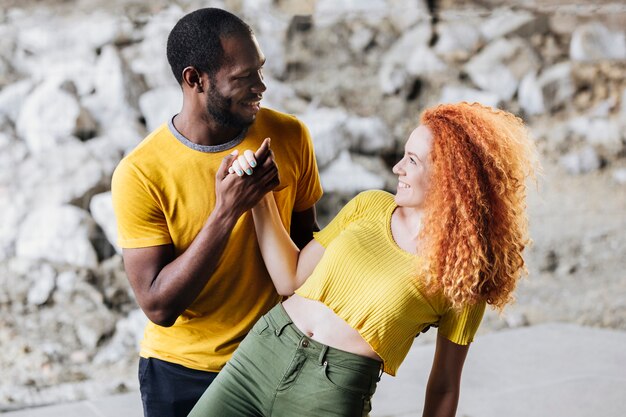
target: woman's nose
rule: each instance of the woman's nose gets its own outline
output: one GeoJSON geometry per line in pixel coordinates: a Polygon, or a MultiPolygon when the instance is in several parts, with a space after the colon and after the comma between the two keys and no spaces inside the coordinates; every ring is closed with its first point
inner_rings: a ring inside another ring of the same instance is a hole
{"type": "Polygon", "coordinates": [[[402,161],[401,159],[398,163],[393,166],[392,171],[394,174],[399,175],[402,173],[402,161]]]}

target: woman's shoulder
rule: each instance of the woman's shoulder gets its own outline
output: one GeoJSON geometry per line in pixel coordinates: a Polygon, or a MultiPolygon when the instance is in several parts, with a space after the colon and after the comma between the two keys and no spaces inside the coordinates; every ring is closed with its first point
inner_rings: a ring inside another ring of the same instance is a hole
{"type": "Polygon", "coordinates": [[[394,195],[386,191],[382,190],[367,190],[361,192],[356,196],[354,197],[353,201],[357,202],[361,205],[368,206],[382,207],[386,207],[395,203],[394,195]]]}

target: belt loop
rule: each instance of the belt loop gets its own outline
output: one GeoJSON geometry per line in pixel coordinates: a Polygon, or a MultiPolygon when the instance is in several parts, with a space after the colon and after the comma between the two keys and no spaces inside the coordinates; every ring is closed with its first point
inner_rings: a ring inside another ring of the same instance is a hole
{"type": "Polygon", "coordinates": [[[328,346],[326,345],[322,345],[322,348],[318,359],[318,363],[321,365],[323,365],[325,361],[325,357],[328,350],[328,346]]]}

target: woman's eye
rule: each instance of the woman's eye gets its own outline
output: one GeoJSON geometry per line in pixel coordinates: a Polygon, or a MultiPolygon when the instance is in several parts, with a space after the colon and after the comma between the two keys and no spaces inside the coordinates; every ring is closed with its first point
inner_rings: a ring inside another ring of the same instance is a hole
{"type": "Polygon", "coordinates": [[[412,158],[409,158],[410,162],[411,163],[415,165],[418,163],[412,158]]]}

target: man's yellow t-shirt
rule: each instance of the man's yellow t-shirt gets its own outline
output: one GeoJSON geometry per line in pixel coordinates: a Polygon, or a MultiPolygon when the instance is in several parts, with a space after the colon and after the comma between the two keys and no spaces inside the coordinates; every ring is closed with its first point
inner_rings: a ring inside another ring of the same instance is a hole
{"type": "MultiPolygon", "coordinates": [[[[177,255],[183,253],[196,237],[215,205],[215,174],[223,158],[234,150],[257,149],[266,137],[272,138],[271,145],[279,171],[280,183],[274,193],[284,225],[289,230],[292,212],[307,210],[321,197],[322,191],[310,136],[304,124],[292,116],[263,108],[245,134],[225,144],[214,146],[197,145],[180,134],[170,122],[156,129],[120,162],[113,175],[112,186],[113,201],[118,227],[118,243],[123,248],[138,248],[173,243],[177,255]]],[[[236,223],[219,263],[208,282],[196,299],[170,328],[162,327],[150,322],[146,327],[140,351],[141,357],[152,357],[200,370],[219,371],[257,319],[280,301],[263,262],[257,242],[251,213],[246,211],[236,223]]]]}

